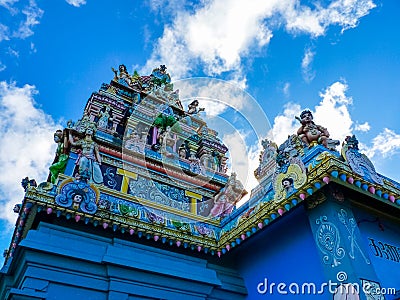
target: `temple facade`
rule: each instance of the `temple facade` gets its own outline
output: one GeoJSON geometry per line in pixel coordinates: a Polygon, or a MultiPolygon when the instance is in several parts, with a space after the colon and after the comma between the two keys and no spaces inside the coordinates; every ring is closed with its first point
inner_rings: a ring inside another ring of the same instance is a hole
{"type": "Polygon", "coordinates": [[[327,129],[314,123],[312,112],[305,110],[299,117],[299,128],[281,146],[269,140],[260,141],[263,147],[254,175],[260,183],[251,191],[246,191],[233,170],[228,170],[228,149],[218,135],[201,117],[203,109],[196,98],[184,108],[164,65],[154,69],[150,75],[129,74],[124,64],[120,66],[109,83],[103,83],[97,92],[92,93],[79,120],[67,122],[66,128],[55,130],[54,137],[57,148],[47,181],[39,184],[33,179],[23,178],[24,200],[13,209],[18,215],[10,247],[5,252],[5,262],[0,274],[0,299],[116,299],[296,299],[400,299],[400,184],[378,173],[367,156],[359,151],[357,138],[353,135],[341,141],[331,139],[327,129]],[[245,204],[237,208],[236,204],[249,192],[251,197],[245,204]]]}

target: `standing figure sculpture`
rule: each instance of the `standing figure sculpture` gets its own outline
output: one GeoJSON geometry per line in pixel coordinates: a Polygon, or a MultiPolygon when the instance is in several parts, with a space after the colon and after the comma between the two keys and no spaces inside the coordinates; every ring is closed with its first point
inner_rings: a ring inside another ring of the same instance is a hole
{"type": "Polygon", "coordinates": [[[97,143],[93,141],[93,137],[95,128],[94,126],[88,126],[85,131],[85,137],[75,142],[73,136],[69,132],[69,141],[71,145],[77,147],[81,148],[78,159],[77,159],[76,163],[79,167],[79,178],[84,180],[98,184],[103,184],[103,178],[102,173],[100,167],[101,163],[101,159],[97,143]]]}
{"type": "Polygon", "coordinates": [[[339,142],[335,140],[331,140],[329,137],[330,135],[327,129],[322,126],[314,124],[312,112],[308,110],[304,110],[300,115],[300,118],[296,117],[300,122],[302,126],[297,130],[297,134],[302,141],[306,146],[311,147],[317,144],[320,144],[324,146],[329,149],[334,149],[335,146],[339,144],[339,142]]]}
{"type": "Polygon", "coordinates": [[[167,126],[165,130],[161,129],[158,133],[157,139],[157,143],[155,149],[157,149],[161,151],[159,152],[167,157],[168,157],[172,158],[177,157],[177,153],[175,152],[176,140],[177,140],[175,134],[171,131],[171,127],[167,126]]]}
{"type": "Polygon", "coordinates": [[[244,188],[243,184],[236,178],[236,173],[232,173],[228,180],[226,186],[221,189],[218,194],[214,196],[214,205],[211,210],[209,216],[214,217],[219,216],[222,218],[232,213],[233,209],[237,202],[243,198],[243,196],[247,194],[247,192],[244,188]]]}
{"type": "Polygon", "coordinates": [[[100,110],[94,121],[96,122],[97,126],[97,128],[112,129],[113,127],[113,117],[112,110],[109,105],[104,105],[102,109],[100,109],[100,110]]]}
{"type": "Polygon", "coordinates": [[[57,143],[56,155],[54,160],[52,164],[49,168],[51,174],[50,179],[51,183],[55,183],[59,174],[64,172],[67,164],[68,159],[68,155],[65,152],[66,145],[66,141],[64,142],[63,130],[57,130],[54,134],[54,142],[57,143]]]}
{"type": "Polygon", "coordinates": [[[120,64],[118,70],[111,68],[115,75],[113,80],[121,84],[126,86],[130,86],[132,82],[132,80],[129,74],[125,65],[124,64],[120,64]],[[119,70],[119,75],[118,73],[119,70]]]}

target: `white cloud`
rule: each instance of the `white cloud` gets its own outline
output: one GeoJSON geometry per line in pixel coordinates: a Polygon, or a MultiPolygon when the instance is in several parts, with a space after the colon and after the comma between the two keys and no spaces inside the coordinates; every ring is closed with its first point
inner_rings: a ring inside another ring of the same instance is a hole
{"type": "Polygon", "coordinates": [[[2,208],[0,211],[0,218],[5,219],[12,224],[15,220],[15,214],[11,211],[14,205],[21,202],[23,198],[23,190],[20,184],[22,178],[26,177],[35,178],[38,183],[46,180],[48,173],[48,169],[54,157],[55,147],[53,140],[53,133],[59,127],[50,116],[45,114],[42,110],[37,108],[34,101],[34,97],[37,92],[34,86],[26,85],[19,87],[14,83],[9,83],[2,81],[0,84],[0,141],[0,164],[4,171],[0,175],[0,204],[2,208]]]}
{"type": "MultiPolygon", "coordinates": [[[[346,136],[351,135],[354,129],[365,133],[371,128],[368,122],[361,124],[353,121],[349,112],[349,108],[352,104],[352,97],[347,95],[348,85],[343,81],[337,81],[320,93],[321,101],[314,109],[310,109],[313,113],[315,123],[326,127],[330,133],[332,139],[336,139],[342,142],[346,136]]],[[[400,134],[390,129],[386,128],[373,139],[370,145],[365,144],[360,141],[360,151],[364,153],[377,164],[382,165],[385,159],[392,158],[400,154],[400,134]]],[[[301,108],[299,104],[289,103],[285,105],[283,113],[275,117],[271,131],[269,133],[268,138],[274,141],[279,145],[287,139],[288,135],[295,134],[299,126],[298,122],[293,120],[306,108],[301,108]]]]}
{"type": "Polygon", "coordinates": [[[0,60],[0,72],[4,71],[6,69],[6,65],[4,65],[0,60]]]}
{"type": "Polygon", "coordinates": [[[378,156],[385,158],[395,155],[400,153],[400,134],[395,133],[394,131],[386,128],[372,140],[372,146],[370,147],[365,146],[365,154],[370,158],[378,156]]]}
{"type": "Polygon", "coordinates": [[[180,97],[181,101],[187,100],[191,101],[196,97],[200,102],[200,106],[205,108],[205,113],[209,116],[215,116],[219,115],[225,111],[230,107],[237,111],[242,111],[245,105],[252,107],[254,106],[258,106],[256,102],[245,92],[237,85],[226,81],[207,78],[193,78],[193,79],[174,82],[174,87],[180,90],[180,97]]]}
{"type": "Polygon", "coordinates": [[[272,34],[268,27],[262,21],[263,12],[268,15],[277,1],[255,1],[249,4],[239,0],[222,1],[218,0],[207,2],[193,13],[186,11],[179,11],[173,23],[165,26],[163,36],[159,39],[152,56],[145,66],[148,70],[163,61],[170,66],[178,78],[187,76],[194,63],[202,62],[204,71],[209,75],[214,75],[233,70],[237,73],[241,73],[241,55],[246,55],[251,48],[261,48],[270,42],[272,34]]]}
{"type": "Polygon", "coordinates": [[[361,17],[368,15],[370,10],[377,6],[370,0],[338,0],[333,2],[329,5],[328,9],[323,11],[322,15],[323,20],[325,24],[335,24],[341,26],[343,31],[357,26],[361,17]]]}
{"type": "Polygon", "coordinates": [[[289,135],[295,134],[300,126],[298,122],[295,117],[300,115],[301,111],[300,104],[288,103],[285,104],[283,113],[275,117],[272,128],[268,135],[268,138],[273,141],[279,145],[287,139],[289,135]]]}
{"type": "Polygon", "coordinates": [[[0,6],[2,6],[8,10],[9,10],[11,14],[15,14],[16,10],[13,6],[14,4],[15,3],[19,1],[20,0],[0,0],[0,6]]]}
{"type": "Polygon", "coordinates": [[[86,0],[66,0],[67,3],[71,5],[77,7],[81,7],[79,6],[84,5],[86,4],[86,0]]]}
{"type": "Polygon", "coordinates": [[[346,95],[349,86],[344,82],[338,81],[333,84],[320,93],[321,101],[315,108],[314,121],[319,124],[327,128],[330,133],[332,139],[344,140],[346,136],[351,134],[353,122],[350,115],[348,107],[352,104],[352,98],[346,95]]]}
{"type": "Polygon", "coordinates": [[[324,9],[316,10],[313,11],[310,7],[298,5],[300,4],[296,1],[284,1],[282,4],[281,11],[284,17],[282,22],[286,23],[286,29],[290,32],[296,33],[299,32],[308,33],[314,36],[319,36],[324,34],[326,29],[326,25],[324,25],[321,19],[321,11],[324,11],[324,9]]]}
{"type": "Polygon", "coordinates": [[[366,123],[360,124],[357,123],[354,128],[356,131],[367,132],[369,131],[371,127],[370,126],[368,122],[364,122],[366,123]]]}
{"type": "Polygon", "coordinates": [[[5,25],[0,23],[0,42],[4,40],[9,40],[9,28],[5,25]]]}
{"type": "Polygon", "coordinates": [[[252,190],[258,183],[254,175],[254,171],[258,166],[259,162],[258,158],[262,148],[258,140],[256,144],[249,146],[246,141],[246,137],[248,134],[239,130],[229,134],[225,134],[222,139],[224,143],[230,150],[230,161],[231,171],[237,173],[237,178],[241,181],[245,188],[248,193],[242,200],[239,204],[240,205],[248,200],[250,196],[252,190]]]}
{"type": "Polygon", "coordinates": [[[19,57],[19,52],[16,50],[10,47],[8,47],[7,52],[10,56],[13,56],[17,58],[19,57]]]}
{"type": "Polygon", "coordinates": [[[146,74],[154,67],[162,63],[168,65],[176,78],[182,78],[190,75],[190,71],[200,66],[207,75],[218,75],[228,71],[234,73],[233,77],[244,79],[243,62],[245,58],[255,56],[269,44],[273,35],[273,30],[282,25],[291,33],[304,33],[315,37],[323,35],[331,24],[342,27],[342,31],[357,26],[360,18],[368,14],[375,5],[371,0],[337,0],[325,7],[318,5],[312,8],[301,4],[295,0],[258,0],[247,2],[240,0],[213,0],[201,2],[200,6],[186,10],[175,5],[181,1],[159,1],[153,0],[150,5],[155,10],[160,11],[164,8],[175,7],[173,21],[165,25],[163,35],[158,40],[154,46],[152,55],[140,72],[146,74]]]}
{"type": "Polygon", "coordinates": [[[161,15],[161,17],[165,17],[170,16],[174,17],[186,6],[194,5],[184,0],[167,0],[169,1],[161,0],[148,0],[150,1],[146,1],[151,9],[152,10],[157,13],[161,15]]]}
{"type": "Polygon", "coordinates": [[[289,97],[290,95],[290,83],[286,82],[284,85],[282,90],[284,95],[286,96],[284,97],[289,97]]]}
{"type": "Polygon", "coordinates": [[[322,7],[319,3],[314,10],[304,5],[300,5],[298,1],[282,1],[281,11],[284,17],[287,30],[295,33],[300,32],[307,33],[315,37],[324,35],[328,27],[332,25],[339,25],[342,29],[342,33],[346,30],[357,26],[360,18],[368,14],[370,10],[377,6],[370,0],[337,0],[330,3],[327,7],[322,7]]]}
{"type": "Polygon", "coordinates": [[[37,50],[34,43],[32,41],[30,44],[30,49],[32,53],[36,53],[37,51],[37,50]]]}
{"type": "Polygon", "coordinates": [[[43,15],[44,11],[39,8],[34,0],[30,0],[29,2],[29,6],[22,10],[22,13],[25,15],[26,19],[20,23],[19,27],[13,34],[13,36],[19,38],[24,39],[34,34],[32,28],[40,23],[39,20],[43,15]]]}
{"type": "MultiPolygon", "coordinates": [[[[319,104],[315,107],[313,115],[315,123],[326,127],[330,133],[332,139],[344,140],[346,136],[351,134],[353,122],[350,116],[348,108],[352,103],[352,98],[346,95],[348,87],[345,82],[338,81],[326,88],[320,95],[322,99],[319,104]]],[[[300,115],[301,111],[307,108],[301,108],[299,104],[289,103],[284,106],[283,113],[275,117],[271,131],[269,133],[269,138],[279,145],[287,139],[288,135],[295,134],[300,125],[299,124],[295,117],[300,115]]]]}
{"type": "Polygon", "coordinates": [[[312,70],[312,64],[315,54],[310,48],[307,48],[305,51],[304,56],[302,60],[301,66],[302,70],[303,79],[308,83],[312,81],[315,78],[316,72],[312,70]]]}

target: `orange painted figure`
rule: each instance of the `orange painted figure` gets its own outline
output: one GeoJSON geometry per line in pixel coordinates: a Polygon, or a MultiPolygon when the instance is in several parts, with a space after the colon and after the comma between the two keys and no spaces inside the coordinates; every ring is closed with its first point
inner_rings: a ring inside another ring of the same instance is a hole
{"type": "Polygon", "coordinates": [[[310,147],[316,144],[321,144],[326,147],[328,147],[329,132],[323,127],[314,123],[312,113],[308,110],[304,110],[300,116],[301,127],[298,129],[297,134],[304,144],[310,147]]]}

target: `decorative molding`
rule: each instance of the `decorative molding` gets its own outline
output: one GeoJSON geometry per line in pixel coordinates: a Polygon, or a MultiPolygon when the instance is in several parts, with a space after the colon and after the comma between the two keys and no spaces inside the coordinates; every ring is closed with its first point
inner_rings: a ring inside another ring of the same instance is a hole
{"type": "Polygon", "coordinates": [[[340,236],[339,231],[335,224],[331,222],[329,222],[327,216],[321,216],[314,222],[319,226],[316,231],[315,238],[317,242],[317,245],[321,252],[324,254],[323,259],[324,264],[329,264],[333,267],[336,267],[341,264],[341,260],[345,257],[345,249],[340,246],[340,236]]]}
{"type": "Polygon", "coordinates": [[[364,260],[366,264],[370,264],[371,262],[370,261],[363,252],[358,243],[355,234],[355,232],[357,228],[357,224],[354,218],[348,218],[347,215],[348,215],[346,210],[345,209],[341,209],[338,213],[338,217],[339,221],[343,224],[349,234],[348,239],[350,242],[350,250],[348,253],[350,258],[354,260],[355,258],[355,251],[353,250],[357,249],[360,253],[364,260]]]}

